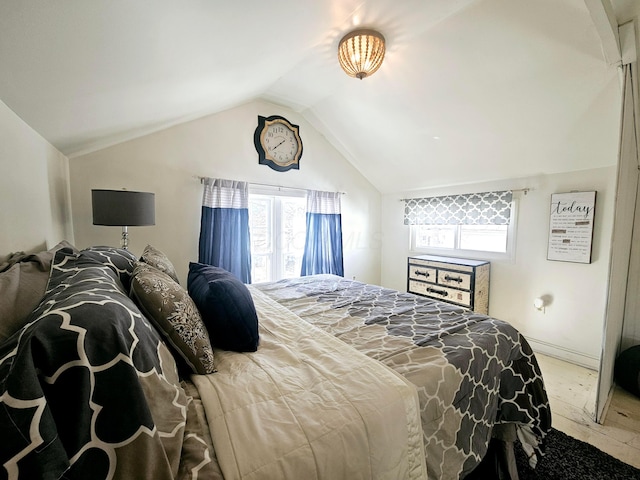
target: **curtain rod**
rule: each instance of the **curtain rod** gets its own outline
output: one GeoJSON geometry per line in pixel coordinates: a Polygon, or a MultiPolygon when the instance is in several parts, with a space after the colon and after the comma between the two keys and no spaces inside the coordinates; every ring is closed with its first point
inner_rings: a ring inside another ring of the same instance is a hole
{"type": "MultiPolygon", "coordinates": [[[[252,182],[246,182],[251,186],[257,186],[275,188],[279,189],[294,190],[302,191],[306,192],[308,189],[296,187],[290,187],[278,185],[260,183],[252,182]]],[[[198,179],[202,185],[205,179],[210,177],[200,176],[194,176],[194,178],[198,179]]],[[[344,192],[336,192],[342,195],[347,194],[344,192]]]]}
{"type": "MultiPolygon", "coordinates": [[[[529,188],[523,188],[521,189],[506,189],[511,191],[512,192],[524,192],[524,195],[528,195],[526,194],[531,190],[533,189],[529,188]]],[[[413,200],[421,198],[428,198],[426,197],[416,197],[414,198],[402,198],[398,200],[400,201],[404,201],[413,200]]],[[[459,194],[462,195],[471,195],[471,193],[469,194],[459,194]]],[[[446,195],[438,195],[441,196],[448,196],[446,195]]]]}

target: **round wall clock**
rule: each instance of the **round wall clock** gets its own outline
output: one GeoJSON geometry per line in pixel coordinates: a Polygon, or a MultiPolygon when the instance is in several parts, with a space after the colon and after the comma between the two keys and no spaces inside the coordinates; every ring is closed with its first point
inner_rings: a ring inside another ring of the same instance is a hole
{"type": "Polygon", "coordinates": [[[255,147],[259,155],[259,163],[264,164],[277,171],[286,171],[292,169],[299,169],[299,161],[302,154],[303,147],[299,132],[299,126],[291,124],[288,120],[280,116],[275,115],[268,117],[258,116],[258,125],[254,134],[254,141],[255,147]]]}

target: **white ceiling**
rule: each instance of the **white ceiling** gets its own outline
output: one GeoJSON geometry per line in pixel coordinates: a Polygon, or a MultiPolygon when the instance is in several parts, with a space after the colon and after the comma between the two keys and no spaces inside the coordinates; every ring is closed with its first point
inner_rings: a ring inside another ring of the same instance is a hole
{"type": "MultiPolygon", "coordinates": [[[[237,0],[231,3],[210,0],[4,0],[0,1],[0,99],[59,150],[71,157],[260,98],[288,107],[300,113],[347,157],[382,193],[432,186],[595,168],[611,161],[596,151],[582,152],[580,136],[598,133],[599,125],[589,110],[608,102],[617,85],[616,71],[604,62],[600,41],[583,0],[269,0],[237,0]],[[337,41],[357,25],[377,28],[387,39],[387,56],[376,75],[361,81],[345,76],[336,62],[337,41]]],[[[640,9],[638,0],[612,0],[619,21],[631,19],[640,9]]]]}

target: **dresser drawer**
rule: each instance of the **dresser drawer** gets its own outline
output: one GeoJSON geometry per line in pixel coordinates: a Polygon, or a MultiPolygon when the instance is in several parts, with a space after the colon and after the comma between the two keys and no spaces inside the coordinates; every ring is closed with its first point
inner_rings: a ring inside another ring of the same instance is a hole
{"type": "Polygon", "coordinates": [[[470,274],[445,270],[438,270],[437,279],[437,283],[441,285],[450,286],[461,289],[467,290],[471,290],[471,281],[472,275],[470,274]]]}
{"type": "Polygon", "coordinates": [[[409,265],[409,278],[412,279],[421,280],[435,283],[437,280],[437,269],[416,265],[409,265]]]}
{"type": "Polygon", "coordinates": [[[419,282],[419,281],[410,280],[409,285],[409,292],[427,296],[435,299],[439,299],[444,301],[458,304],[470,308],[471,306],[471,293],[468,291],[464,291],[446,287],[439,285],[419,282]]]}

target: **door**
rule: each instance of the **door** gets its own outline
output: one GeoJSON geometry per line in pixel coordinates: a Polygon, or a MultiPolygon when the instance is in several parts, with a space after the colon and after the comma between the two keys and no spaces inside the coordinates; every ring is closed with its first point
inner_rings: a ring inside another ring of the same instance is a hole
{"type": "MultiPolygon", "coordinates": [[[[613,384],[613,375],[615,359],[620,351],[622,336],[628,285],[634,281],[629,277],[633,230],[637,196],[639,171],[637,138],[638,132],[635,119],[637,91],[636,63],[624,65],[623,104],[622,127],[617,180],[614,224],[613,229],[607,307],[596,404],[596,422],[602,422],[604,412],[613,384]]],[[[632,295],[638,295],[636,289],[632,295]]]]}

